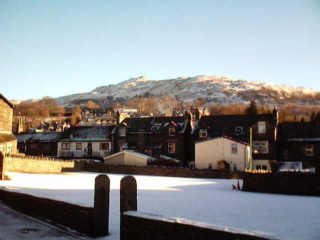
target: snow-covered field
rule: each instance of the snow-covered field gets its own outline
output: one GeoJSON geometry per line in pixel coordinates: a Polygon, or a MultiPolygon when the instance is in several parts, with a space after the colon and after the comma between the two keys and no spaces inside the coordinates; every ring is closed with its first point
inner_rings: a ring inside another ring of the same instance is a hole
{"type": "MultiPolygon", "coordinates": [[[[221,226],[226,226],[259,232],[269,233],[281,239],[306,240],[320,240],[320,197],[293,196],[232,191],[232,184],[236,184],[236,180],[179,178],[163,177],[136,176],[138,187],[138,210],[168,216],[186,218],[190,220],[210,223],[221,226]]],[[[0,186],[11,190],[68,202],[84,206],[93,206],[93,197],[94,179],[99,174],[91,173],[70,173],[55,175],[8,173],[12,181],[0,181],[0,186]]],[[[111,181],[110,212],[110,236],[100,239],[119,239],[119,192],[120,180],[124,175],[109,174],[111,181]]]]}

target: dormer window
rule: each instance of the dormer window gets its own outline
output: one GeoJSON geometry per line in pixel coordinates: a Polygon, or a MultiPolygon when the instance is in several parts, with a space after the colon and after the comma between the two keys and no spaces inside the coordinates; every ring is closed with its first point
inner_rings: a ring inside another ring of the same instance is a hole
{"type": "Polygon", "coordinates": [[[244,131],[242,126],[239,126],[235,127],[235,134],[236,136],[240,136],[244,134],[244,131]]]}
{"type": "Polygon", "coordinates": [[[207,129],[200,129],[199,133],[199,137],[202,138],[207,138],[207,129]]]}
{"type": "Polygon", "coordinates": [[[306,145],[304,151],[305,149],[305,156],[310,157],[314,156],[314,145],[309,144],[311,145],[306,145]]]}
{"type": "Polygon", "coordinates": [[[266,132],[266,122],[264,121],[259,121],[258,124],[258,134],[265,134],[266,132]]]}
{"type": "Polygon", "coordinates": [[[170,127],[169,130],[169,136],[175,136],[176,129],[172,127],[170,127]]]}

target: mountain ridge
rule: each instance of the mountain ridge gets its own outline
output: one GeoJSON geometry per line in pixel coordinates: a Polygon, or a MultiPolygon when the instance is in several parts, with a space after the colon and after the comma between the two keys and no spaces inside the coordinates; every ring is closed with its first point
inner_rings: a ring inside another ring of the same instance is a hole
{"type": "Polygon", "coordinates": [[[207,103],[228,104],[247,103],[252,100],[254,100],[261,104],[272,105],[281,105],[289,103],[315,105],[320,103],[320,92],[315,90],[301,87],[294,87],[286,85],[274,84],[255,81],[250,81],[242,79],[235,79],[224,76],[217,76],[200,75],[192,77],[182,77],[160,80],[151,80],[143,76],[128,79],[117,84],[111,84],[94,88],[91,92],[75,94],[60,97],[56,99],[59,105],[68,105],[72,106],[76,102],[91,100],[106,101],[106,98],[121,101],[130,99],[139,96],[169,96],[174,97],[184,102],[191,102],[199,98],[205,99],[207,103]]]}

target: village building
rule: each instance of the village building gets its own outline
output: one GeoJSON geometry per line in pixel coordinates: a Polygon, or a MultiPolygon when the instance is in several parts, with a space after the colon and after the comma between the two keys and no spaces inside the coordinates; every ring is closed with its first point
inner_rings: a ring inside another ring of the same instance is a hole
{"type": "Polygon", "coordinates": [[[197,129],[194,133],[194,142],[206,140],[218,137],[225,136],[232,138],[232,139],[250,144],[250,137],[252,140],[252,168],[256,169],[271,170],[271,162],[276,160],[276,155],[277,147],[276,149],[278,118],[278,114],[275,109],[272,114],[241,115],[228,115],[202,116],[199,121],[197,129]]]}
{"type": "Polygon", "coordinates": [[[17,134],[15,135],[17,139],[18,143],[17,147],[18,147],[19,152],[24,153],[27,155],[46,156],[57,157],[58,142],[63,136],[63,132],[44,132],[42,133],[25,133],[17,134]]]}
{"type": "Polygon", "coordinates": [[[184,117],[156,117],[134,118],[126,118],[123,122],[126,126],[127,149],[132,150],[158,158],[169,158],[179,160],[181,165],[187,166],[190,158],[188,144],[191,138],[191,127],[189,118],[186,116],[184,117]]]}
{"type": "Polygon", "coordinates": [[[0,151],[4,154],[13,154],[17,152],[17,140],[15,136],[13,135],[12,130],[13,113],[14,105],[7,99],[1,94],[0,95],[0,151]]]}
{"type": "Polygon", "coordinates": [[[199,169],[226,169],[242,171],[249,167],[249,159],[250,151],[248,143],[242,142],[224,136],[197,142],[195,145],[195,167],[199,169]]]}
{"type": "Polygon", "coordinates": [[[319,172],[320,164],[319,160],[320,158],[320,121],[314,121],[312,122],[284,122],[279,124],[278,145],[277,158],[280,163],[287,162],[300,162],[303,169],[308,168],[316,168],[319,172]]]}
{"type": "Polygon", "coordinates": [[[58,148],[57,152],[58,157],[67,158],[95,158],[102,159],[107,156],[113,153],[112,138],[112,134],[113,126],[95,126],[91,127],[75,127],[65,131],[62,137],[58,142],[58,148]]]}

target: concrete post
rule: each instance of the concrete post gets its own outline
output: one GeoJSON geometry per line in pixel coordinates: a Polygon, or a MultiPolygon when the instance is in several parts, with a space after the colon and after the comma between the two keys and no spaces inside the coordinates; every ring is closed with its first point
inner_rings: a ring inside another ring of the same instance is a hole
{"type": "Polygon", "coordinates": [[[94,218],[93,233],[95,237],[97,237],[104,236],[109,234],[109,204],[110,184],[110,180],[108,176],[104,175],[100,175],[95,178],[94,206],[94,218]]]}
{"type": "Polygon", "coordinates": [[[5,169],[4,164],[4,156],[0,150],[0,180],[4,180],[4,172],[5,174],[4,167],[5,169]]]}
{"type": "Polygon", "coordinates": [[[123,221],[123,213],[126,211],[137,211],[137,184],[135,178],[132,176],[126,176],[121,179],[120,186],[120,240],[125,240],[126,238],[125,234],[126,230],[123,228],[125,227],[123,221]]]}

